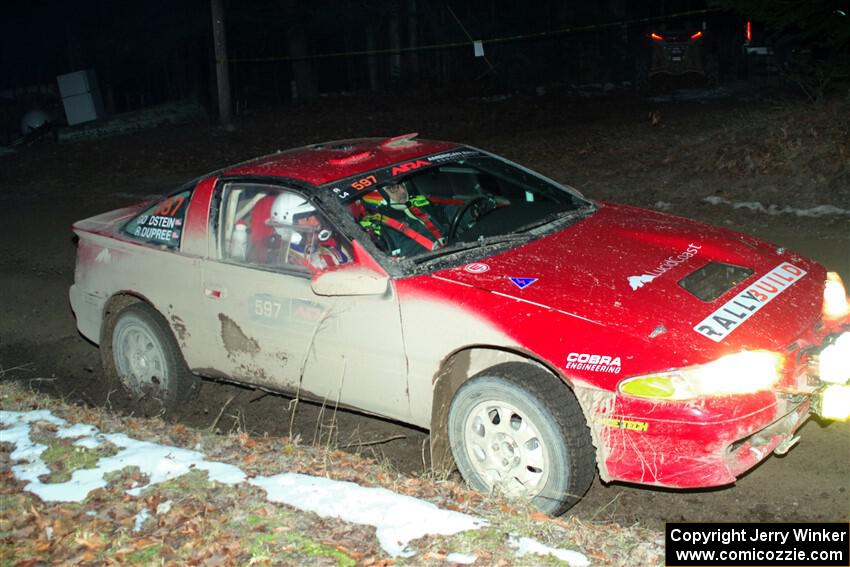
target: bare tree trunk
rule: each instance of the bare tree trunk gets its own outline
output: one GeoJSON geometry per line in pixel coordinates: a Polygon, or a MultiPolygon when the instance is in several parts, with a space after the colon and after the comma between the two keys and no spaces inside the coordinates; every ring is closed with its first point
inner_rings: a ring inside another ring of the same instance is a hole
{"type": "Polygon", "coordinates": [[[223,0],[211,0],[211,7],[213,30],[213,37],[215,52],[217,84],[217,91],[219,106],[219,120],[221,125],[227,129],[232,129],[232,108],[230,90],[229,72],[227,58],[226,30],[223,0]]]}

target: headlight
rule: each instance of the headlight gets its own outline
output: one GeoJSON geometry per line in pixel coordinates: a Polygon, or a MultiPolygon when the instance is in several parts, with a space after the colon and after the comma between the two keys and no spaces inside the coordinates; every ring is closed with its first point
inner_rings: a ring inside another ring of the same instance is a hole
{"type": "Polygon", "coordinates": [[[779,380],[782,364],[782,358],[779,354],[767,351],[746,351],[728,355],[706,364],[639,377],[629,378],[621,382],[618,388],[620,392],[634,396],[672,400],[682,400],[706,396],[751,393],[771,388],[779,380]]]}
{"type": "Polygon", "coordinates": [[[850,303],[848,300],[845,287],[841,278],[836,272],[828,272],[824,289],[823,312],[824,317],[828,319],[840,319],[850,314],[850,303]]]}
{"type": "Polygon", "coordinates": [[[829,385],[822,391],[820,401],[820,407],[818,413],[821,417],[835,420],[844,421],[850,419],[850,386],[842,385],[829,385]]]}
{"type": "Polygon", "coordinates": [[[821,381],[842,384],[850,380],[850,332],[844,332],[834,342],[823,349],[818,356],[818,374],[821,381]]]}

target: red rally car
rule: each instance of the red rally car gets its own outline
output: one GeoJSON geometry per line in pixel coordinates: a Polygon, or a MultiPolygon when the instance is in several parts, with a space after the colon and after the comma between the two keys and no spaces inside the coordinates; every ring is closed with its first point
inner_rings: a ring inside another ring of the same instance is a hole
{"type": "Polygon", "coordinates": [[[75,223],[79,254],[70,298],[81,334],[100,345],[106,376],[137,399],[156,400],[168,409],[189,401],[203,376],[315,400],[325,400],[429,429],[434,466],[456,466],[472,487],[528,499],[545,512],[560,514],[585,494],[597,469],[603,480],[682,488],[726,485],[775,451],[782,454],[798,441],[795,432],[811,414],[847,420],[850,408],[850,307],[841,278],[806,258],[750,236],[653,211],[591,200],[572,189],[486,151],[454,143],[420,140],[413,134],[387,139],[343,140],[281,152],[210,173],[157,201],[109,212],[75,223]]]}

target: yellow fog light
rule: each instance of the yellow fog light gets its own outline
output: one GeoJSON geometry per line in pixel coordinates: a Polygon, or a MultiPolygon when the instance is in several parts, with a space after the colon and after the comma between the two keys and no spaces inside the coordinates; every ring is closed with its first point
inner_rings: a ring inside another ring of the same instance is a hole
{"type": "Polygon", "coordinates": [[[846,385],[830,385],[823,389],[821,393],[820,408],[819,415],[824,418],[841,421],[845,421],[850,419],[850,386],[846,385]]]}
{"type": "Polygon", "coordinates": [[[670,376],[658,375],[660,376],[649,376],[624,382],[620,387],[620,391],[626,394],[642,397],[672,399],[678,399],[676,385],[670,376]]]}
{"type": "Polygon", "coordinates": [[[765,351],[744,351],[724,356],[709,363],[626,379],[619,383],[618,388],[621,393],[640,397],[671,400],[683,400],[706,396],[717,396],[752,393],[770,389],[778,381],[783,361],[782,357],[776,353],[765,351]]]}
{"type": "Polygon", "coordinates": [[[840,319],[850,314],[850,303],[848,300],[845,287],[841,278],[836,272],[829,272],[825,283],[823,305],[823,314],[825,318],[835,320],[840,319]]]}
{"type": "Polygon", "coordinates": [[[818,357],[819,361],[819,367],[818,371],[820,380],[827,382],[841,384],[846,383],[850,378],[850,332],[844,332],[834,342],[823,349],[818,357]]]}

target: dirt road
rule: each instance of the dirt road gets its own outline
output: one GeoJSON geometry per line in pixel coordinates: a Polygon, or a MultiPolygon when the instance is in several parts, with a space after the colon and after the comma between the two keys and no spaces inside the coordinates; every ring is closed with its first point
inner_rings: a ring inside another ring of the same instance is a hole
{"type": "MultiPolygon", "coordinates": [[[[235,133],[225,133],[205,125],[165,128],[116,139],[65,146],[43,143],[0,159],[0,364],[4,379],[19,379],[51,394],[93,405],[120,405],[101,387],[98,349],[78,336],[66,295],[73,278],[75,249],[69,228],[72,221],[130,203],[152,193],[162,193],[195,176],[225,164],[286,147],[356,135],[388,135],[418,130],[428,137],[464,140],[510,156],[582,189],[588,196],[650,206],[762,236],[817,259],[850,281],[850,216],[807,218],[791,214],[771,215],[702,202],[706,195],[719,195],[728,200],[786,204],[802,209],[819,204],[850,208],[850,173],[846,111],[842,122],[774,144],[770,135],[789,120],[810,121],[805,112],[770,117],[763,109],[730,101],[661,105],[646,101],[550,99],[530,101],[517,96],[496,105],[471,98],[452,105],[406,101],[372,106],[367,100],[325,102],[323,106],[245,117],[235,133]],[[762,121],[764,139],[747,137],[754,120],[762,121]],[[652,126],[646,117],[649,110],[659,111],[662,123],[652,126]]],[[[850,425],[809,422],[802,430],[803,441],[785,457],[772,457],[728,488],[702,491],[665,491],[596,482],[582,503],[571,512],[583,519],[661,527],[665,521],[734,520],[748,521],[849,520],[850,508],[850,425]]],[[[299,434],[303,443],[331,443],[385,459],[406,473],[424,472],[426,432],[346,412],[338,412],[234,386],[204,384],[199,401],[174,418],[199,428],[216,424],[223,431],[241,428],[257,434],[299,434]]]]}

